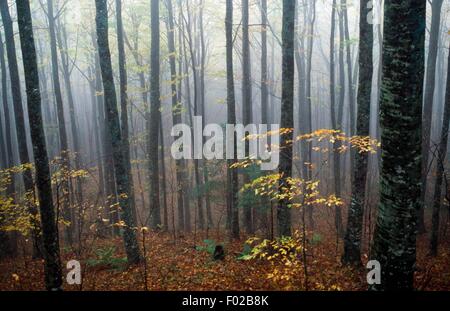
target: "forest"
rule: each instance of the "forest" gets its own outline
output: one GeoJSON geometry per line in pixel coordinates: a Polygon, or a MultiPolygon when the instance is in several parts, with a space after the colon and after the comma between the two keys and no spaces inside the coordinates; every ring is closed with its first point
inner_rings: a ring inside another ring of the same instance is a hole
{"type": "Polygon", "coordinates": [[[368,291],[450,291],[450,148],[448,141],[450,118],[450,1],[438,0],[7,0],[0,0],[0,291],[368,291]]]}

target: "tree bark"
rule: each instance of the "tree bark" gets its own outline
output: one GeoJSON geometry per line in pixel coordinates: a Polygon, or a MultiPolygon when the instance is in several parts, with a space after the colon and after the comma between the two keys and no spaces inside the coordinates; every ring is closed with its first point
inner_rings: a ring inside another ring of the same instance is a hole
{"type": "Polygon", "coordinates": [[[130,207],[133,213],[134,222],[137,222],[133,176],[132,172],[130,150],[129,136],[128,99],[128,86],[126,66],[126,59],[124,43],[124,37],[122,17],[122,0],[116,0],[116,14],[117,30],[118,52],[119,69],[120,91],[121,121],[121,129],[125,160],[126,164],[126,174],[127,172],[130,186],[130,207]]]}
{"type": "MultiPolygon", "coordinates": [[[[441,133],[441,137],[437,153],[437,173],[434,193],[434,197],[432,217],[432,227],[430,239],[429,251],[431,256],[437,256],[438,252],[439,231],[440,221],[440,211],[442,204],[442,185],[444,180],[445,168],[445,160],[447,151],[450,113],[450,54],[449,52],[448,61],[446,95],[444,106],[444,113],[441,133]]],[[[447,179],[445,179],[444,185],[448,188],[447,179]]]]}
{"type": "MultiPolygon", "coordinates": [[[[363,0],[360,4],[359,57],[359,83],[357,102],[358,106],[356,135],[361,136],[369,136],[370,132],[370,110],[372,86],[373,66],[373,25],[367,22],[367,17],[370,12],[368,6],[369,0],[363,0]]],[[[347,221],[347,228],[344,243],[344,253],[342,259],[343,262],[357,265],[361,264],[361,244],[364,208],[366,184],[368,165],[368,154],[356,152],[355,155],[355,167],[352,171],[353,177],[351,202],[349,207],[347,221]]]]}
{"type": "MultiPolygon", "coordinates": [[[[251,67],[250,52],[249,29],[249,0],[242,0],[242,68],[243,72],[242,83],[242,98],[243,120],[243,125],[246,126],[252,123],[253,118],[252,99],[252,78],[251,67]]],[[[253,208],[250,200],[243,200],[242,205],[244,226],[248,234],[252,234],[254,232],[253,223],[253,208]]],[[[243,183],[246,184],[251,181],[249,174],[244,169],[243,178],[243,183]]],[[[245,140],[245,148],[246,156],[250,156],[249,141],[245,140]]]]}
{"type": "Polygon", "coordinates": [[[117,106],[117,102],[112,69],[108,38],[108,16],[106,0],[96,0],[96,19],[97,39],[104,94],[104,103],[106,111],[106,121],[111,138],[115,173],[119,205],[122,211],[121,215],[125,224],[123,237],[128,261],[133,264],[140,262],[141,257],[136,236],[134,219],[130,204],[130,190],[129,176],[127,173],[127,166],[123,142],[120,129],[120,124],[117,106]]]}
{"type": "Polygon", "coordinates": [[[421,199],[423,203],[419,211],[418,218],[418,225],[419,233],[423,233],[426,231],[424,217],[424,210],[426,207],[426,197],[429,169],[429,161],[432,119],[433,106],[435,89],[436,64],[439,39],[439,32],[441,16],[441,11],[443,0],[434,0],[431,2],[432,14],[431,25],[429,43],[426,72],[424,97],[423,114],[422,145],[422,186],[421,199]]]}
{"type": "MultiPolygon", "coordinates": [[[[53,87],[57,110],[58,119],[58,123],[61,153],[61,165],[60,170],[66,172],[70,170],[70,159],[68,142],[65,119],[65,115],[61,90],[61,86],[59,78],[59,69],[57,52],[57,48],[55,28],[55,17],[53,11],[53,0],[48,0],[47,5],[47,10],[49,29],[50,43],[51,57],[52,71],[53,87]]],[[[69,245],[73,245],[73,221],[72,212],[70,208],[69,187],[67,176],[63,173],[61,184],[61,197],[60,199],[64,220],[70,222],[64,227],[65,236],[65,240],[69,245]]]]}
{"type": "Polygon", "coordinates": [[[50,170],[48,161],[42,117],[38,70],[29,1],[23,0],[17,0],[16,3],[22,54],[24,68],[28,110],[28,115],[35,162],[36,174],[36,183],[38,190],[38,197],[40,209],[44,253],[45,281],[47,290],[59,290],[62,284],[61,265],[59,253],[58,233],[53,202],[52,194],[50,170]]]}
{"type": "Polygon", "coordinates": [[[404,0],[399,1],[385,0],[385,9],[383,56],[383,74],[381,92],[381,105],[382,161],[380,199],[373,242],[372,259],[378,260],[381,266],[381,284],[370,286],[375,290],[412,290],[416,258],[417,213],[420,207],[421,153],[422,122],[421,117],[423,92],[424,53],[426,14],[426,1],[404,0]]]}
{"type": "Polygon", "coordinates": [[[151,1],[151,69],[150,92],[151,100],[149,138],[149,159],[150,181],[150,213],[151,225],[153,229],[158,229],[161,225],[160,199],[159,178],[158,151],[159,146],[158,143],[159,139],[160,113],[160,49],[159,16],[159,1],[151,1]]]}
{"type": "MultiPolygon", "coordinates": [[[[25,116],[22,104],[21,85],[17,61],[14,35],[13,26],[9,10],[7,1],[0,1],[0,8],[5,34],[6,48],[9,70],[15,121],[20,164],[26,164],[30,163],[30,157],[27,145],[27,137],[25,123],[25,116]]],[[[37,213],[37,207],[32,202],[31,198],[33,197],[34,189],[33,180],[31,170],[27,169],[23,172],[23,179],[25,188],[26,196],[28,196],[28,209],[34,220],[37,213]]],[[[33,221],[32,227],[33,251],[33,257],[37,258],[41,258],[39,235],[40,228],[38,223],[33,221]]]]}
{"type": "MultiPolygon", "coordinates": [[[[170,56],[169,61],[171,77],[171,84],[172,116],[172,121],[173,125],[181,124],[182,120],[181,116],[182,110],[181,103],[178,99],[178,93],[177,84],[178,78],[176,70],[176,55],[174,33],[175,31],[174,22],[172,0],[166,0],[166,5],[168,12],[167,24],[166,22],[168,37],[168,47],[170,56]]],[[[184,199],[185,179],[185,162],[182,160],[175,160],[177,199],[178,223],[178,230],[185,230],[184,204],[185,205],[184,199]]],[[[175,141],[178,137],[174,137],[175,141]]]]}
{"type": "MultiPolygon", "coordinates": [[[[0,53],[2,94],[3,110],[5,130],[3,134],[3,124],[0,124],[0,132],[2,132],[0,138],[2,141],[0,146],[2,149],[4,158],[0,169],[11,168],[13,165],[13,156],[10,117],[7,89],[7,76],[3,43],[3,39],[0,31],[0,53]]],[[[0,247],[1,251],[0,258],[4,258],[9,256],[13,256],[13,248],[12,241],[7,232],[0,231],[0,247]]],[[[10,196],[14,194],[14,184],[12,179],[6,190],[7,195],[10,196]]]]}
{"type": "MultiPolygon", "coordinates": [[[[227,124],[236,124],[235,90],[233,64],[233,0],[226,0],[226,16],[225,20],[226,38],[226,55],[227,77],[227,124]]],[[[231,231],[232,238],[239,239],[240,233],[239,223],[238,196],[238,177],[237,170],[230,167],[237,162],[237,145],[236,141],[237,137],[234,131],[233,144],[233,158],[227,160],[227,198],[228,220],[231,231]]]]}
{"type": "MultiPolygon", "coordinates": [[[[295,0],[283,0],[282,39],[282,96],[281,119],[281,129],[293,129],[293,112],[294,90],[294,38],[295,16],[295,0]]],[[[279,189],[290,187],[286,179],[292,176],[292,162],[293,148],[292,141],[294,132],[290,131],[286,134],[281,135],[280,140],[280,154],[279,173],[282,174],[279,184],[279,189]]],[[[286,199],[282,199],[278,201],[277,217],[278,223],[278,236],[291,236],[291,213],[289,205],[291,203],[286,199]]]]}

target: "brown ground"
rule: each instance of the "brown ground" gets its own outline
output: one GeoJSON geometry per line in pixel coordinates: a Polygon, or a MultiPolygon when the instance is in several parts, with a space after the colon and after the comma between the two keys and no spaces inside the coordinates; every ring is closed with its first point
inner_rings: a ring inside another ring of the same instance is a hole
{"type": "MultiPolygon", "coordinates": [[[[287,288],[285,283],[276,283],[266,277],[273,267],[268,262],[235,260],[242,249],[245,240],[228,243],[224,237],[211,237],[219,242],[225,242],[227,254],[225,261],[213,261],[209,253],[194,249],[194,236],[180,237],[175,241],[172,235],[167,233],[148,233],[146,246],[147,252],[147,290],[281,290],[287,288]]],[[[308,267],[308,290],[366,290],[365,270],[345,267],[341,265],[339,256],[336,255],[336,240],[333,234],[322,234],[322,242],[309,246],[308,267]]],[[[82,290],[145,290],[145,265],[125,267],[121,270],[113,270],[106,266],[87,267],[85,258],[93,258],[92,254],[81,256],[83,281],[82,290]]],[[[421,236],[418,242],[418,262],[416,276],[416,288],[420,290],[450,290],[450,243],[446,242],[440,246],[439,256],[435,258],[426,257],[427,236],[421,236]]],[[[13,260],[0,261],[0,290],[45,290],[43,280],[43,263],[39,260],[33,260],[28,256],[22,256],[13,260]]],[[[93,249],[115,245],[117,250],[114,257],[124,257],[121,238],[101,240],[89,243],[93,249]]],[[[298,278],[290,289],[305,290],[305,275],[300,268],[298,278]]],[[[65,265],[70,259],[80,259],[72,252],[64,250],[62,256],[64,280],[67,272],[65,265]]],[[[79,285],[69,285],[64,281],[64,290],[80,290],[79,285]]],[[[197,236],[197,246],[207,233],[203,233],[201,239],[197,236]]],[[[341,242],[338,248],[340,254],[342,247],[341,242]]]]}

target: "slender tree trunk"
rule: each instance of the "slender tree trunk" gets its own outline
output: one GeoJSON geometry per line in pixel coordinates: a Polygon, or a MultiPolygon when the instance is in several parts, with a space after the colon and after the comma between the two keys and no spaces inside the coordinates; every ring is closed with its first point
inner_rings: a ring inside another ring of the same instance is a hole
{"type": "Polygon", "coordinates": [[[100,137],[102,142],[102,156],[104,168],[104,183],[105,195],[107,199],[106,204],[111,226],[112,226],[112,233],[117,236],[120,234],[119,226],[115,225],[119,222],[119,212],[116,206],[117,200],[118,202],[115,183],[115,174],[113,169],[110,168],[114,167],[113,159],[112,144],[111,137],[106,120],[106,116],[108,113],[107,108],[104,102],[103,88],[99,56],[98,47],[94,34],[93,36],[93,45],[97,51],[95,54],[95,82],[97,105],[99,119],[100,137]]]}
{"type": "Polygon", "coordinates": [[[168,212],[167,200],[166,181],[166,172],[164,152],[165,148],[163,132],[163,126],[161,117],[161,113],[160,115],[160,124],[159,128],[160,130],[159,134],[160,140],[160,146],[159,150],[160,150],[161,172],[161,179],[162,197],[162,201],[161,201],[163,209],[163,227],[165,231],[169,231],[168,212]]]}
{"type": "Polygon", "coordinates": [[[90,87],[91,102],[93,114],[92,116],[93,128],[94,139],[95,151],[96,156],[95,161],[97,162],[98,172],[99,190],[100,196],[104,202],[105,198],[104,183],[104,175],[102,151],[101,145],[102,147],[101,141],[103,136],[101,135],[102,131],[99,125],[99,115],[100,111],[97,102],[97,97],[95,83],[95,77],[90,66],[89,75],[90,80],[91,78],[90,87]]]}
{"type": "MultiPolygon", "coordinates": [[[[200,4],[199,13],[199,21],[200,43],[200,49],[201,53],[200,60],[200,90],[201,112],[202,118],[204,125],[207,121],[207,117],[205,98],[205,73],[206,53],[206,49],[204,32],[203,13],[204,2],[205,1],[201,0],[199,6],[200,4]]],[[[205,207],[207,220],[207,227],[210,228],[213,226],[210,194],[209,187],[209,176],[207,163],[206,161],[202,161],[204,183],[205,187],[205,207]]],[[[206,136],[203,136],[203,145],[206,140],[206,136]]]]}
{"type": "Polygon", "coordinates": [[[125,225],[123,229],[123,237],[128,260],[131,263],[139,263],[141,259],[138,243],[134,229],[135,225],[130,204],[130,186],[123,141],[120,129],[120,124],[117,106],[117,102],[112,69],[108,38],[108,13],[106,0],[96,0],[96,19],[97,39],[102,77],[104,94],[104,102],[107,113],[106,120],[111,137],[113,153],[115,176],[116,174],[116,183],[119,205],[122,211],[121,215],[125,225]]]}
{"type": "MultiPolygon", "coordinates": [[[[68,141],[65,120],[65,114],[64,110],[61,90],[61,86],[59,78],[59,69],[57,52],[57,48],[55,28],[55,17],[53,11],[53,0],[49,0],[47,3],[47,9],[49,29],[51,55],[52,71],[53,87],[57,110],[59,134],[62,160],[60,169],[64,172],[70,170],[70,159],[68,141]]],[[[68,221],[70,223],[65,225],[65,240],[69,245],[73,245],[73,221],[69,199],[69,184],[66,176],[63,176],[61,182],[61,203],[64,220],[68,221]]]]}
{"type": "MultiPolygon", "coordinates": [[[[21,87],[17,61],[14,34],[12,21],[10,15],[7,1],[0,1],[0,9],[5,33],[6,47],[9,70],[13,103],[18,147],[20,164],[26,164],[30,163],[30,157],[27,145],[27,137],[25,123],[25,116],[22,103],[21,87]]],[[[31,170],[28,169],[23,172],[23,178],[26,195],[28,198],[27,202],[29,211],[35,220],[37,213],[37,208],[32,202],[32,198],[34,194],[34,188],[31,170]]],[[[33,220],[32,227],[33,251],[33,257],[38,258],[43,257],[40,251],[39,224],[33,220]]]]}
{"type": "MultiPolygon", "coordinates": [[[[360,6],[359,55],[359,75],[357,124],[356,135],[361,136],[369,136],[370,132],[370,110],[372,86],[373,64],[373,25],[368,23],[366,18],[370,12],[368,6],[369,0],[362,0],[360,6]]],[[[352,194],[347,221],[347,228],[344,242],[344,252],[342,260],[345,263],[349,263],[357,265],[361,264],[361,245],[366,183],[368,167],[368,153],[355,153],[355,167],[352,171],[354,181],[352,184],[352,194]]]]}
{"type": "Polygon", "coordinates": [[[159,174],[158,159],[158,142],[160,118],[160,53],[159,6],[159,1],[151,1],[151,76],[150,87],[151,101],[149,142],[149,158],[150,180],[150,207],[151,225],[153,229],[157,229],[161,226],[160,203],[159,174]]]}
{"type": "MultiPolygon", "coordinates": [[[[186,28],[190,57],[193,77],[194,101],[194,116],[198,116],[199,101],[198,100],[198,89],[199,91],[198,83],[198,79],[197,64],[195,56],[193,39],[191,25],[192,27],[191,15],[188,10],[187,19],[184,15],[182,11],[182,5],[180,5],[181,12],[186,28]]],[[[204,222],[203,201],[202,203],[203,197],[201,193],[202,182],[200,173],[199,168],[200,167],[198,159],[194,159],[194,170],[195,180],[197,188],[197,211],[199,227],[200,229],[204,229],[204,222]]],[[[186,0],[186,5],[189,9],[189,2],[190,1],[186,0]]],[[[189,112],[191,111],[191,107],[189,103],[189,112]]],[[[193,126],[191,119],[191,127],[193,126]]],[[[188,63],[186,58],[186,65],[188,63]]],[[[190,97],[189,93],[188,95],[189,99],[190,97]]]]}
{"type": "MultiPolygon", "coordinates": [[[[432,227],[430,239],[430,245],[429,247],[430,255],[437,256],[438,252],[439,231],[440,221],[440,211],[442,204],[442,184],[444,179],[445,169],[445,160],[447,152],[448,138],[450,115],[450,54],[449,52],[448,61],[446,95],[444,106],[444,113],[442,125],[441,136],[440,143],[438,147],[437,163],[438,167],[434,192],[434,197],[432,219],[432,227]]],[[[447,181],[443,184],[448,188],[447,181]]]]}
{"type": "Polygon", "coordinates": [[[126,174],[127,172],[130,186],[130,207],[133,213],[134,222],[137,222],[133,176],[132,172],[130,152],[128,114],[128,86],[126,66],[126,59],[124,43],[124,36],[122,18],[122,0],[116,0],[116,11],[117,31],[118,51],[119,69],[120,91],[121,119],[121,127],[122,139],[124,146],[124,154],[126,165],[126,174]]]}
{"type": "MultiPolygon", "coordinates": [[[[12,142],[10,118],[7,89],[7,76],[3,43],[3,39],[0,31],[0,52],[1,74],[2,94],[3,110],[5,131],[3,134],[3,124],[0,124],[0,132],[2,132],[0,138],[2,141],[0,146],[4,152],[3,153],[4,158],[2,164],[1,169],[10,168],[14,165],[13,163],[12,142]]],[[[11,245],[12,241],[7,232],[0,231],[0,248],[2,251],[0,254],[0,258],[4,258],[9,256],[13,256],[13,245],[11,245]]],[[[12,179],[6,190],[7,196],[12,196],[14,192],[14,184],[12,179]]]]}
{"type": "MultiPolygon", "coordinates": [[[[342,120],[343,122],[343,113],[345,102],[345,74],[344,51],[344,38],[343,15],[342,8],[338,11],[339,21],[338,19],[339,27],[339,49],[338,53],[339,69],[339,92],[338,111],[336,125],[336,130],[343,130],[342,120]]],[[[335,195],[340,198],[342,194],[341,171],[341,155],[339,151],[341,144],[337,139],[334,144],[334,166],[335,188],[335,195]]],[[[335,208],[335,226],[336,232],[339,236],[343,236],[344,231],[342,221],[342,215],[341,206],[337,205],[335,208]]]]}
{"type": "Polygon", "coordinates": [[[397,1],[385,0],[385,12],[383,52],[383,74],[381,92],[381,118],[382,148],[381,193],[373,242],[372,259],[377,259],[381,266],[381,284],[370,287],[376,290],[412,290],[416,258],[417,214],[420,206],[421,152],[422,122],[421,118],[423,89],[425,29],[426,21],[426,2],[405,0],[397,1]]]}
{"type": "MultiPolygon", "coordinates": [[[[268,59],[267,36],[268,27],[267,10],[267,0],[261,0],[260,4],[261,16],[261,86],[261,124],[269,124],[268,115],[269,90],[268,65],[268,59]]],[[[262,228],[266,229],[266,232],[268,232],[269,225],[268,220],[268,211],[270,211],[270,200],[266,198],[261,198],[262,205],[257,211],[258,217],[262,228]]],[[[271,138],[268,134],[267,143],[270,149],[271,143],[271,138]]]]}
{"type": "MultiPolygon", "coordinates": [[[[243,120],[244,127],[252,123],[253,116],[252,105],[252,84],[250,52],[249,27],[249,0],[242,0],[242,68],[243,72],[242,85],[242,98],[243,120]]],[[[253,213],[253,207],[249,200],[243,200],[242,205],[244,226],[248,234],[252,234],[254,232],[252,215],[253,213]]],[[[243,176],[243,183],[247,185],[251,180],[248,172],[244,171],[243,176]]],[[[249,142],[247,139],[245,145],[246,155],[250,157],[249,142]]]]}
{"type": "MultiPolygon", "coordinates": [[[[7,77],[3,39],[0,32],[0,55],[1,71],[2,97],[3,111],[5,123],[5,134],[4,132],[5,145],[1,147],[3,147],[5,151],[5,167],[10,169],[13,165],[14,167],[13,154],[12,136],[11,129],[10,112],[9,108],[7,88],[7,77]]],[[[12,181],[8,190],[7,188],[7,192],[10,196],[14,191],[14,186],[12,181]]]]}
{"type": "MultiPolygon", "coordinates": [[[[311,76],[312,70],[312,61],[314,38],[314,25],[316,17],[316,2],[317,1],[313,0],[310,10],[311,10],[309,20],[308,47],[307,54],[305,88],[306,93],[306,97],[305,110],[304,108],[305,115],[303,128],[304,130],[302,134],[312,133],[312,99],[311,88],[312,80],[311,76]]],[[[312,143],[308,141],[304,142],[302,147],[303,155],[302,154],[303,162],[303,175],[305,180],[311,180],[312,176],[312,143]]],[[[313,227],[313,209],[312,205],[307,207],[309,218],[309,222],[313,227]]]]}
{"type": "MultiPolygon", "coordinates": [[[[170,56],[169,61],[171,77],[171,83],[172,115],[173,126],[182,123],[181,116],[182,110],[181,103],[178,99],[178,91],[177,87],[178,79],[176,69],[176,55],[174,33],[175,32],[174,23],[172,0],[166,0],[166,5],[168,12],[168,17],[166,22],[168,38],[168,47],[170,56]]],[[[185,165],[184,160],[175,160],[176,180],[178,223],[178,230],[185,230],[184,204],[185,204],[184,200],[185,178],[185,165]]],[[[174,137],[175,141],[178,137],[174,137]]]]}
{"type": "MultiPolygon", "coordinates": [[[[294,78],[294,38],[295,16],[295,0],[283,0],[282,45],[282,96],[281,119],[281,129],[293,129],[294,125],[293,122],[294,78]]],[[[279,172],[282,176],[279,182],[279,188],[289,188],[290,186],[287,182],[287,178],[292,176],[293,147],[292,142],[293,136],[293,132],[289,130],[289,133],[281,135],[280,142],[280,155],[279,172]]],[[[278,236],[291,236],[291,213],[289,205],[291,203],[286,199],[280,199],[278,203],[277,217],[278,221],[278,236]]]]}
{"type": "MultiPolygon", "coordinates": [[[[233,66],[233,0],[226,0],[226,16],[225,20],[226,38],[226,56],[227,78],[227,124],[236,124],[235,90],[233,66]]],[[[235,132],[233,132],[233,157],[227,159],[227,198],[228,220],[231,231],[232,238],[239,239],[240,233],[239,223],[238,196],[238,175],[236,169],[230,167],[237,162],[237,138],[235,132]]],[[[230,133],[227,133],[227,137],[229,137],[230,133]]]]}
{"type": "MultiPolygon", "coordinates": [[[[58,27],[54,30],[56,30],[56,36],[59,47],[60,55],[62,66],[62,70],[69,108],[69,112],[71,129],[74,149],[75,155],[74,154],[75,169],[81,169],[82,163],[81,153],[79,139],[79,132],[76,119],[76,114],[75,110],[71,79],[71,71],[69,67],[69,61],[67,40],[67,36],[65,26],[61,24],[60,19],[58,19],[58,27]]],[[[77,195],[78,205],[83,203],[82,178],[77,178],[76,186],[77,188],[77,195]]]]}
{"type": "Polygon", "coordinates": [[[422,185],[421,199],[423,203],[418,214],[418,225],[419,233],[423,233],[426,231],[424,219],[424,210],[426,207],[427,178],[429,173],[429,159],[431,134],[433,106],[435,89],[436,64],[439,39],[439,32],[441,16],[441,11],[443,0],[434,0],[431,2],[432,14],[428,53],[424,95],[423,116],[422,143],[422,185]]]}
{"type": "MultiPolygon", "coordinates": [[[[355,88],[354,84],[352,66],[351,51],[351,47],[348,20],[347,5],[348,7],[347,0],[341,0],[341,5],[343,17],[344,31],[344,35],[346,51],[346,55],[348,90],[349,114],[349,128],[348,136],[354,136],[356,130],[355,121],[355,114],[356,110],[355,105],[355,88]]],[[[350,168],[350,187],[352,187],[353,181],[353,177],[352,173],[354,170],[354,164],[355,150],[351,148],[350,153],[350,162],[349,160],[350,168]]],[[[367,23],[367,17],[366,19],[366,25],[367,23]]]]}
{"type": "Polygon", "coordinates": [[[47,290],[59,290],[62,284],[61,265],[59,253],[58,233],[52,196],[50,169],[49,168],[42,118],[38,70],[29,1],[24,0],[16,0],[22,55],[24,68],[30,129],[34,155],[36,172],[36,185],[37,185],[41,219],[44,254],[45,274],[45,282],[47,290]]]}
{"type": "MultiPolygon", "coordinates": [[[[186,117],[189,121],[190,126],[192,131],[192,111],[191,98],[190,83],[188,62],[186,44],[184,39],[180,38],[180,49],[182,43],[183,49],[183,53],[182,53],[184,60],[180,61],[184,64],[184,73],[185,77],[184,82],[185,82],[186,98],[186,117]]],[[[185,200],[185,227],[187,232],[191,232],[191,215],[189,197],[187,193],[191,193],[189,189],[192,189],[187,181],[187,185],[185,200]]],[[[184,16],[182,11],[181,0],[179,2],[179,9],[180,13],[179,20],[180,20],[179,24],[181,25],[180,36],[185,32],[184,24],[183,20],[184,16]]],[[[188,170],[186,170],[186,181],[190,180],[190,174],[188,170]]],[[[198,207],[201,207],[201,199],[197,195],[197,203],[198,207]]],[[[188,165],[185,166],[188,168],[188,165]]]]}

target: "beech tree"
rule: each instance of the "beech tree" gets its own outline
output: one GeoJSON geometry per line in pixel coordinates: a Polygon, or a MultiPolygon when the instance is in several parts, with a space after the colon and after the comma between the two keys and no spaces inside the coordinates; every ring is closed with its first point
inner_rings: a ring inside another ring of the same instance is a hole
{"type": "Polygon", "coordinates": [[[423,91],[425,25],[425,1],[405,0],[399,1],[385,0],[385,11],[383,53],[383,74],[381,92],[381,130],[382,158],[380,200],[373,242],[372,259],[378,260],[381,265],[381,284],[370,287],[377,290],[412,289],[416,255],[417,213],[420,207],[421,179],[421,133],[422,125],[421,118],[423,91]]]}
{"type": "MultiPolygon", "coordinates": [[[[282,39],[282,96],[281,119],[280,129],[293,129],[294,78],[294,37],[295,15],[295,0],[283,0],[283,16],[282,39]]],[[[286,134],[281,135],[280,140],[280,156],[279,171],[282,176],[279,183],[279,187],[290,187],[287,183],[287,178],[292,176],[292,163],[293,145],[292,147],[293,132],[291,130],[286,134]]],[[[278,221],[278,234],[281,236],[291,236],[291,213],[289,205],[290,202],[286,199],[281,199],[278,203],[277,215],[278,221]]]]}
{"type": "Polygon", "coordinates": [[[31,16],[30,5],[27,0],[17,0],[16,3],[21,46],[27,96],[28,116],[34,156],[36,173],[36,186],[38,190],[38,197],[40,210],[43,244],[44,251],[45,283],[47,290],[60,290],[62,283],[62,279],[57,226],[53,201],[51,183],[51,179],[42,119],[41,104],[38,69],[32,22],[31,16]]]}
{"type": "MultiPolygon", "coordinates": [[[[361,136],[369,136],[370,126],[370,110],[372,86],[373,64],[373,25],[366,22],[369,13],[368,0],[365,0],[360,2],[359,43],[359,73],[357,105],[358,105],[357,114],[356,135],[361,136]]],[[[361,264],[361,245],[366,183],[368,167],[368,153],[355,153],[355,166],[352,173],[353,174],[352,195],[347,218],[347,226],[344,249],[343,262],[357,264],[361,264]]]]}
{"type": "MultiPolygon", "coordinates": [[[[22,100],[21,87],[17,60],[13,26],[7,1],[0,1],[0,9],[5,35],[6,49],[9,69],[10,83],[15,121],[15,125],[19,155],[20,164],[26,164],[30,163],[30,158],[27,143],[27,137],[25,125],[25,116],[22,104],[22,100]]],[[[39,235],[39,226],[37,223],[33,223],[32,237],[33,239],[33,257],[37,258],[41,257],[39,235]]],[[[34,188],[31,170],[27,169],[23,173],[23,180],[25,187],[26,196],[29,198],[33,197],[34,188]]],[[[36,207],[30,199],[29,205],[29,210],[32,215],[36,217],[37,211],[36,207]]],[[[4,105],[8,105],[6,101],[4,105]]]]}
{"type": "Polygon", "coordinates": [[[106,122],[111,138],[118,199],[122,217],[125,225],[123,228],[123,237],[128,261],[131,263],[140,263],[141,257],[135,231],[135,225],[130,203],[130,193],[131,189],[130,185],[124,148],[125,144],[123,143],[117,106],[117,101],[112,69],[108,35],[108,13],[106,0],[96,0],[96,20],[97,40],[104,94],[104,101],[106,116],[106,122]]]}
{"type": "MultiPolygon", "coordinates": [[[[233,63],[233,0],[226,0],[226,16],[225,20],[226,38],[227,89],[227,120],[228,124],[236,124],[235,93],[233,63]]],[[[237,162],[237,148],[236,135],[234,132],[233,137],[233,158],[227,160],[227,200],[228,222],[234,239],[239,239],[240,231],[239,225],[238,194],[238,178],[237,169],[230,167],[237,162]]]]}

